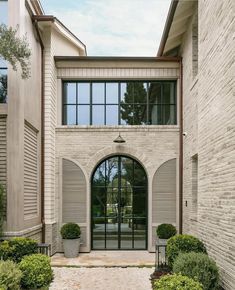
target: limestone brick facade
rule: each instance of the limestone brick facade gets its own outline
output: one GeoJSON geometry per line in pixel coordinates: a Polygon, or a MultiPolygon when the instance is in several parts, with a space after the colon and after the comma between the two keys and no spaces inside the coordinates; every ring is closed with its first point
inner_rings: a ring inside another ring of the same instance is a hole
{"type": "Polygon", "coordinates": [[[173,1],[158,54],[163,58],[125,58],[86,58],[86,47],[75,36],[54,17],[43,15],[38,1],[17,1],[9,0],[9,24],[14,27],[20,23],[19,36],[27,32],[32,50],[32,71],[30,80],[22,81],[19,73],[9,68],[8,79],[8,104],[0,104],[0,171],[0,181],[6,187],[7,197],[7,209],[5,231],[6,237],[17,236],[31,236],[39,241],[43,238],[52,245],[52,253],[63,251],[59,232],[62,225],[63,199],[63,159],[72,162],[82,173],[86,185],[82,201],[85,205],[81,222],[82,240],[81,252],[89,252],[91,248],[91,178],[95,168],[102,160],[115,155],[123,155],[131,157],[139,162],[145,170],[148,178],[148,251],[154,251],[155,231],[158,224],[166,220],[180,228],[180,160],[183,159],[183,199],[182,203],[183,225],[183,233],[193,234],[203,240],[206,245],[209,255],[215,259],[220,269],[223,288],[230,290],[235,289],[235,101],[235,57],[234,20],[235,2],[231,0],[223,0],[173,1]],[[139,80],[145,81],[164,80],[177,80],[177,125],[105,126],[70,126],[62,125],[62,82],[70,80],[102,81],[139,80]],[[160,174],[156,174],[169,162],[175,165],[175,189],[173,218],[167,211],[160,216],[154,212],[158,194],[157,183],[160,174]],[[40,187],[41,181],[41,116],[42,95],[44,100],[44,167],[42,171],[44,176],[44,188],[40,187]],[[37,197],[27,186],[28,176],[37,167],[37,197]],[[33,151],[39,162],[26,167],[27,148],[33,143],[33,151]],[[180,128],[180,98],[182,92],[183,98],[183,124],[180,128]],[[126,144],[118,145],[112,142],[120,132],[126,144]],[[44,207],[41,213],[41,194],[43,188],[44,194],[43,199],[44,207]],[[183,157],[181,154],[180,139],[183,146],[183,157]],[[44,73],[41,79],[42,63],[44,73]],[[45,234],[42,230],[42,223],[45,227],[45,234]],[[180,68],[182,57],[182,71],[180,68]],[[182,78],[182,91],[180,90],[182,78]],[[32,198],[34,202],[28,202],[32,198]]]}
{"type": "MultiPolygon", "coordinates": [[[[223,288],[233,290],[235,286],[235,221],[234,217],[235,207],[235,169],[234,165],[235,157],[235,100],[234,96],[235,88],[235,80],[234,75],[235,69],[234,38],[232,37],[235,25],[234,20],[234,1],[209,1],[196,1],[192,2],[194,6],[182,39],[178,55],[182,56],[183,70],[183,131],[187,133],[183,138],[183,232],[195,235],[205,242],[209,255],[214,258],[220,269],[223,288]],[[198,35],[195,35],[195,22],[198,22],[198,35]],[[197,159],[197,171],[195,176],[195,155],[197,159]],[[195,56],[198,61],[195,63],[195,56]],[[198,16],[198,20],[194,19],[198,16]]],[[[175,13],[175,18],[179,14],[184,2],[180,1],[175,13]]],[[[174,28],[174,19],[171,27],[174,28]]]]}

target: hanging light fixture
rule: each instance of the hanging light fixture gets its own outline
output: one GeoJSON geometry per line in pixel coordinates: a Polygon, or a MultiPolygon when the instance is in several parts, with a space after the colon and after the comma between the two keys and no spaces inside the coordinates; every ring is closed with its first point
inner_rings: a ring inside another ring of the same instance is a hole
{"type": "Polygon", "coordinates": [[[121,136],[119,131],[119,136],[115,139],[112,141],[115,143],[125,143],[126,142],[121,136]]]}

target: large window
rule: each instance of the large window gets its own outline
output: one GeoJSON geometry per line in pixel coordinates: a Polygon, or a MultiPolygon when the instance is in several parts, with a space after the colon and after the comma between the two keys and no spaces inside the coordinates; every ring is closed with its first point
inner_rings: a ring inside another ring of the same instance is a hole
{"type": "Polygon", "coordinates": [[[119,82],[63,82],[63,124],[66,125],[150,125],[176,125],[176,81],[157,81],[153,82],[129,81],[121,81],[119,82]]]}
{"type": "MultiPolygon", "coordinates": [[[[5,103],[7,99],[7,65],[6,61],[1,58],[0,59],[0,103],[5,103]]],[[[0,24],[7,24],[8,6],[8,2],[5,0],[0,0],[0,24]]]]}

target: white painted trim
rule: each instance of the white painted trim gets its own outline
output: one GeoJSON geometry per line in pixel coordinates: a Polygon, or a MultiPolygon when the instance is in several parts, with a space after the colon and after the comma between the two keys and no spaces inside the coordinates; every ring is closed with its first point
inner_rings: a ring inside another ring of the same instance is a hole
{"type": "Polygon", "coordinates": [[[37,231],[38,232],[40,232],[42,228],[42,224],[29,228],[26,229],[21,231],[16,231],[4,232],[4,236],[23,236],[29,233],[37,231]]]}

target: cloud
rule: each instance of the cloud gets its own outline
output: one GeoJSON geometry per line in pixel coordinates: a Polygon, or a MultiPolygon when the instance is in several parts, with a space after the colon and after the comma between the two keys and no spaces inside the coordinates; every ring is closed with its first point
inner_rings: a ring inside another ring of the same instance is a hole
{"type": "Polygon", "coordinates": [[[63,23],[85,43],[87,47],[88,55],[125,56],[155,56],[159,45],[170,3],[170,0],[83,0],[78,1],[68,0],[67,1],[43,0],[42,2],[47,14],[52,14],[59,18],[63,23]]]}

